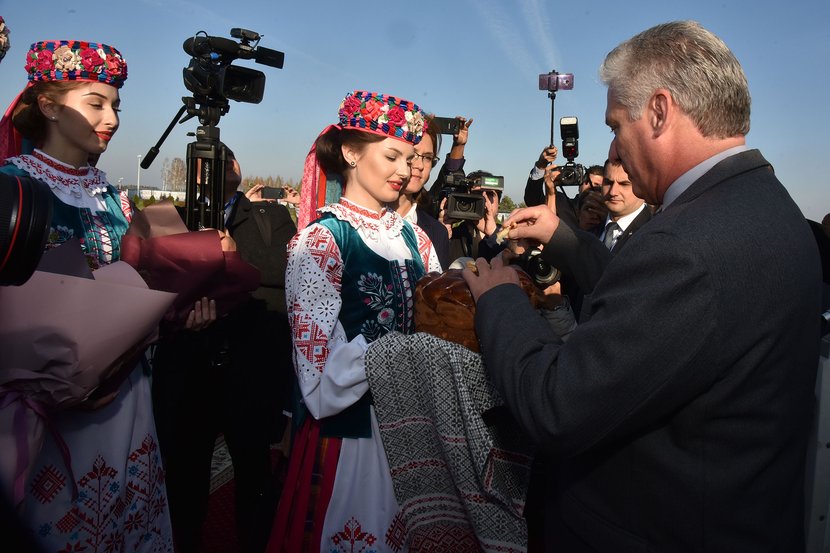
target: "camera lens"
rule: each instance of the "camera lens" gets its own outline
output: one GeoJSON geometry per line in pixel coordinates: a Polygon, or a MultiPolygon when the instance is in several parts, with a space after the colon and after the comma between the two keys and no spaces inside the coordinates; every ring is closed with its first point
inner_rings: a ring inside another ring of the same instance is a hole
{"type": "Polygon", "coordinates": [[[0,285],[21,285],[30,278],[41,258],[50,227],[52,215],[52,195],[47,185],[42,182],[26,177],[13,176],[0,173],[0,285]]]}
{"type": "Polygon", "coordinates": [[[544,288],[557,282],[560,277],[560,271],[542,258],[540,250],[534,250],[528,259],[527,268],[528,266],[528,272],[536,284],[544,288]]]}

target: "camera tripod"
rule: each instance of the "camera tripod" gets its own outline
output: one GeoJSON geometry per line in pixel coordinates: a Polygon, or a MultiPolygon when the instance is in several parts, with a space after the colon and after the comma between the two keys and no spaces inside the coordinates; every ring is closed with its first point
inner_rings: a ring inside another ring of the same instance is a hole
{"type": "Polygon", "coordinates": [[[221,117],[229,111],[228,100],[202,97],[182,97],[183,104],[155,146],[150,149],[141,164],[142,168],[147,169],[158,153],[162,144],[177,123],[182,123],[193,117],[198,117],[200,124],[195,133],[188,133],[189,136],[195,136],[196,140],[187,144],[186,157],[186,191],[185,222],[188,230],[201,230],[205,228],[224,230],[224,217],[225,175],[227,159],[227,148],[220,140],[220,129],[216,126],[221,117]]]}

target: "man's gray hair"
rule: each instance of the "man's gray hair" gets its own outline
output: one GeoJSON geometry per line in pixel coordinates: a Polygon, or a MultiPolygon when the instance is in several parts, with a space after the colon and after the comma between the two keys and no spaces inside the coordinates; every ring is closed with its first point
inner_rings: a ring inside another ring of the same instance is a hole
{"type": "Polygon", "coordinates": [[[644,106],[655,90],[662,88],[669,90],[673,99],[692,120],[705,137],[724,138],[748,134],[750,126],[750,96],[745,75],[739,62],[723,41],[694,21],[676,21],[655,26],[622,43],[608,54],[599,71],[600,79],[609,87],[612,97],[626,108],[631,119],[636,121],[641,116],[644,106]]]}

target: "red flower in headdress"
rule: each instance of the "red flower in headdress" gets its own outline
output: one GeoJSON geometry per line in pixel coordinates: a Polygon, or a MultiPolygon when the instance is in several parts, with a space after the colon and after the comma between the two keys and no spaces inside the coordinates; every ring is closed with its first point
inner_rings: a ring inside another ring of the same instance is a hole
{"type": "Polygon", "coordinates": [[[126,67],[123,61],[120,57],[110,54],[106,57],[106,74],[110,77],[124,75],[122,76],[126,77],[125,71],[126,67]]]}
{"type": "Polygon", "coordinates": [[[353,117],[360,109],[361,105],[361,101],[357,98],[352,95],[344,100],[341,110],[342,114],[348,119],[353,117]]]}
{"type": "Polygon", "coordinates": [[[104,64],[104,61],[96,50],[91,48],[85,48],[80,53],[81,61],[85,70],[89,72],[100,72],[100,70],[96,71],[97,68],[104,64]]]}
{"type": "Polygon", "coordinates": [[[375,99],[369,99],[365,104],[360,111],[362,116],[368,121],[372,121],[377,119],[382,111],[383,105],[382,103],[375,99]]]}
{"type": "Polygon", "coordinates": [[[36,70],[42,72],[46,72],[50,71],[54,68],[53,61],[53,52],[49,50],[42,50],[37,53],[37,58],[34,62],[36,70]]]}
{"type": "Polygon", "coordinates": [[[388,110],[387,116],[389,123],[397,127],[405,126],[406,120],[405,112],[400,106],[396,106],[388,110]]]}

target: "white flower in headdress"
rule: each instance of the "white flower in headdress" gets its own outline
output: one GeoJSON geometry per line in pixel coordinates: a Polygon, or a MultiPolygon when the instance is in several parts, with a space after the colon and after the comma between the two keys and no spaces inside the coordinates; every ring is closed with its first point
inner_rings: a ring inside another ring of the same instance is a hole
{"type": "Polygon", "coordinates": [[[56,49],[53,55],[54,65],[57,71],[67,72],[77,70],[80,63],[80,56],[67,45],[63,45],[56,49]]]}

